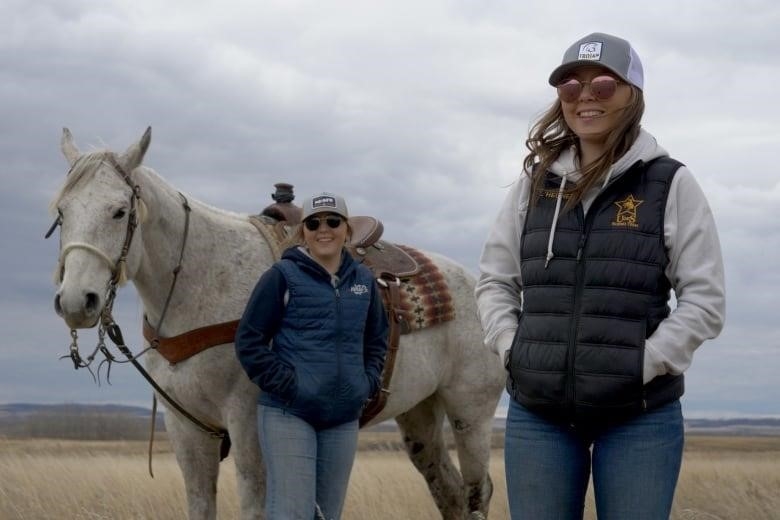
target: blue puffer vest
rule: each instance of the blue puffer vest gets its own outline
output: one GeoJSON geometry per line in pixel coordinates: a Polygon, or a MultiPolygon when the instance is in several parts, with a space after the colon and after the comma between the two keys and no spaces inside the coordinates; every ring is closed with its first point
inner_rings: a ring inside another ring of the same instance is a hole
{"type": "Polygon", "coordinates": [[[276,263],[286,280],[289,296],[280,328],[273,340],[273,348],[282,360],[294,368],[296,383],[295,397],[290,402],[281,402],[279,398],[262,392],[259,403],[266,405],[280,407],[305,420],[317,428],[328,427],[357,419],[369,395],[370,387],[364,364],[364,331],[372,296],[371,289],[374,280],[370,271],[357,263],[348,255],[344,255],[338,281],[334,287],[328,274],[308,258],[295,260],[284,259],[276,263]]]}
{"type": "Polygon", "coordinates": [[[647,163],[638,162],[610,185],[595,199],[586,216],[581,205],[560,215],[554,237],[554,257],[545,269],[545,260],[560,178],[549,173],[542,196],[529,208],[521,244],[523,292],[523,309],[508,361],[507,390],[513,398],[528,408],[558,421],[584,426],[619,421],[677,398],[683,394],[683,377],[669,375],[656,378],[644,387],[642,377],[645,340],[669,314],[670,283],[664,272],[668,262],[664,241],[664,213],[670,185],[680,163],[667,157],[647,163]]]}

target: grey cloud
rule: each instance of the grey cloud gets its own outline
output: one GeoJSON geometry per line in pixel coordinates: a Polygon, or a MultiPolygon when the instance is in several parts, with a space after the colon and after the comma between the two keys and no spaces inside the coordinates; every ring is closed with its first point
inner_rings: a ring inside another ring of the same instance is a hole
{"type": "MultiPolygon", "coordinates": [[[[778,390],[763,370],[775,350],[772,305],[779,280],[773,270],[780,260],[773,161],[779,140],[773,128],[780,114],[766,93],[780,72],[774,58],[778,9],[769,0],[736,12],[728,2],[692,2],[670,20],[667,7],[610,2],[584,13],[574,1],[545,6],[522,3],[419,3],[391,2],[355,7],[354,2],[270,4],[246,4],[238,11],[211,4],[160,3],[77,0],[33,2],[10,1],[0,6],[0,15],[14,24],[0,35],[0,216],[0,287],[0,320],[11,341],[1,347],[0,400],[108,400],[139,401],[150,392],[123,368],[110,388],[94,388],[88,375],[55,360],[67,345],[69,332],[52,311],[52,274],[57,254],[56,236],[46,242],[41,238],[51,221],[46,207],[68,169],[59,151],[60,128],[68,125],[82,150],[100,146],[122,151],[152,125],[154,137],[145,162],[177,188],[209,204],[235,211],[256,212],[269,203],[274,182],[292,182],[300,196],[327,188],[345,194],[353,211],[382,218],[387,239],[450,255],[475,273],[481,246],[509,184],[520,174],[528,125],[554,98],[545,77],[569,42],[593,30],[620,31],[627,26],[641,52],[648,77],[646,126],[673,155],[689,165],[707,193],[720,227],[727,268],[729,318],[722,337],[700,348],[690,372],[688,408],[770,410],[773,404],[753,396],[778,390]],[[728,27],[734,38],[730,47],[716,46],[711,38],[728,27]],[[748,388],[735,381],[758,373],[748,388]],[[736,356],[742,346],[751,345],[750,354],[736,356]]],[[[136,345],[140,308],[129,289],[117,309],[136,345]]]]}

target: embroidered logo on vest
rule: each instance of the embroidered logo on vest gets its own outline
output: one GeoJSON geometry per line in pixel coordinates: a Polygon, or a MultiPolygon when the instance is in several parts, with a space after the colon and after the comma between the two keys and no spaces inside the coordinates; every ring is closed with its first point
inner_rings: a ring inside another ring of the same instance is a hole
{"type": "Polygon", "coordinates": [[[368,287],[364,284],[354,284],[354,285],[350,287],[350,292],[358,296],[368,293],[368,287]]]}
{"type": "Polygon", "coordinates": [[[617,201],[614,203],[618,208],[615,219],[612,223],[612,226],[637,228],[637,208],[645,201],[636,199],[631,194],[621,201],[617,201]]]}
{"type": "MultiPolygon", "coordinates": [[[[540,198],[557,199],[559,191],[551,189],[543,189],[540,194],[540,198]]],[[[569,197],[570,199],[572,194],[563,192],[562,199],[568,201],[569,197]]]]}

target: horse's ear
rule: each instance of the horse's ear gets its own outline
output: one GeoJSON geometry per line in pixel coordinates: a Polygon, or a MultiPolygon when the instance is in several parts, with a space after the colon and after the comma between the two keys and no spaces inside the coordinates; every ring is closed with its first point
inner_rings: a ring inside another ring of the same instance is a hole
{"type": "Polygon", "coordinates": [[[70,166],[74,164],[80,155],[80,153],[73,140],[72,135],[68,128],[64,127],[61,139],[61,149],[70,166]]]}
{"type": "Polygon", "coordinates": [[[132,172],[136,168],[141,165],[146,152],[149,146],[151,138],[151,127],[148,127],[139,141],[130,146],[121,157],[120,160],[123,165],[128,172],[132,172]]]}

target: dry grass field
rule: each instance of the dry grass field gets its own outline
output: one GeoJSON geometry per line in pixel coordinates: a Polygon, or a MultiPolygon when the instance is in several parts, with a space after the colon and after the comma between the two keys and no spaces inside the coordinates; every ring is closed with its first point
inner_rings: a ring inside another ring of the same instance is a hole
{"type": "MultiPolygon", "coordinates": [[[[155,479],[148,476],[147,468],[146,443],[42,440],[0,440],[0,520],[76,519],[81,520],[127,519],[180,520],[186,516],[182,479],[166,442],[157,442],[154,464],[155,479]]],[[[672,518],[678,520],[766,520],[780,518],[780,437],[729,437],[689,436],[672,518]]],[[[361,448],[353,471],[344,520],[437,519],[438,515],[423,480],[397,446],[395,433],[367,432],[361,436],[361,448]]],[[[232,464],[229,458],[223,464],[219,490],[219,519],[224,520],[238,518],[236,490],[232,464]]],[[[490,519],[508,519],[501,450],[495,450],[491,470],[496,487],[492,502],[490,519]]],[[[586,518],[595,519],[592,502],[589,497],[586,518]]]]}

